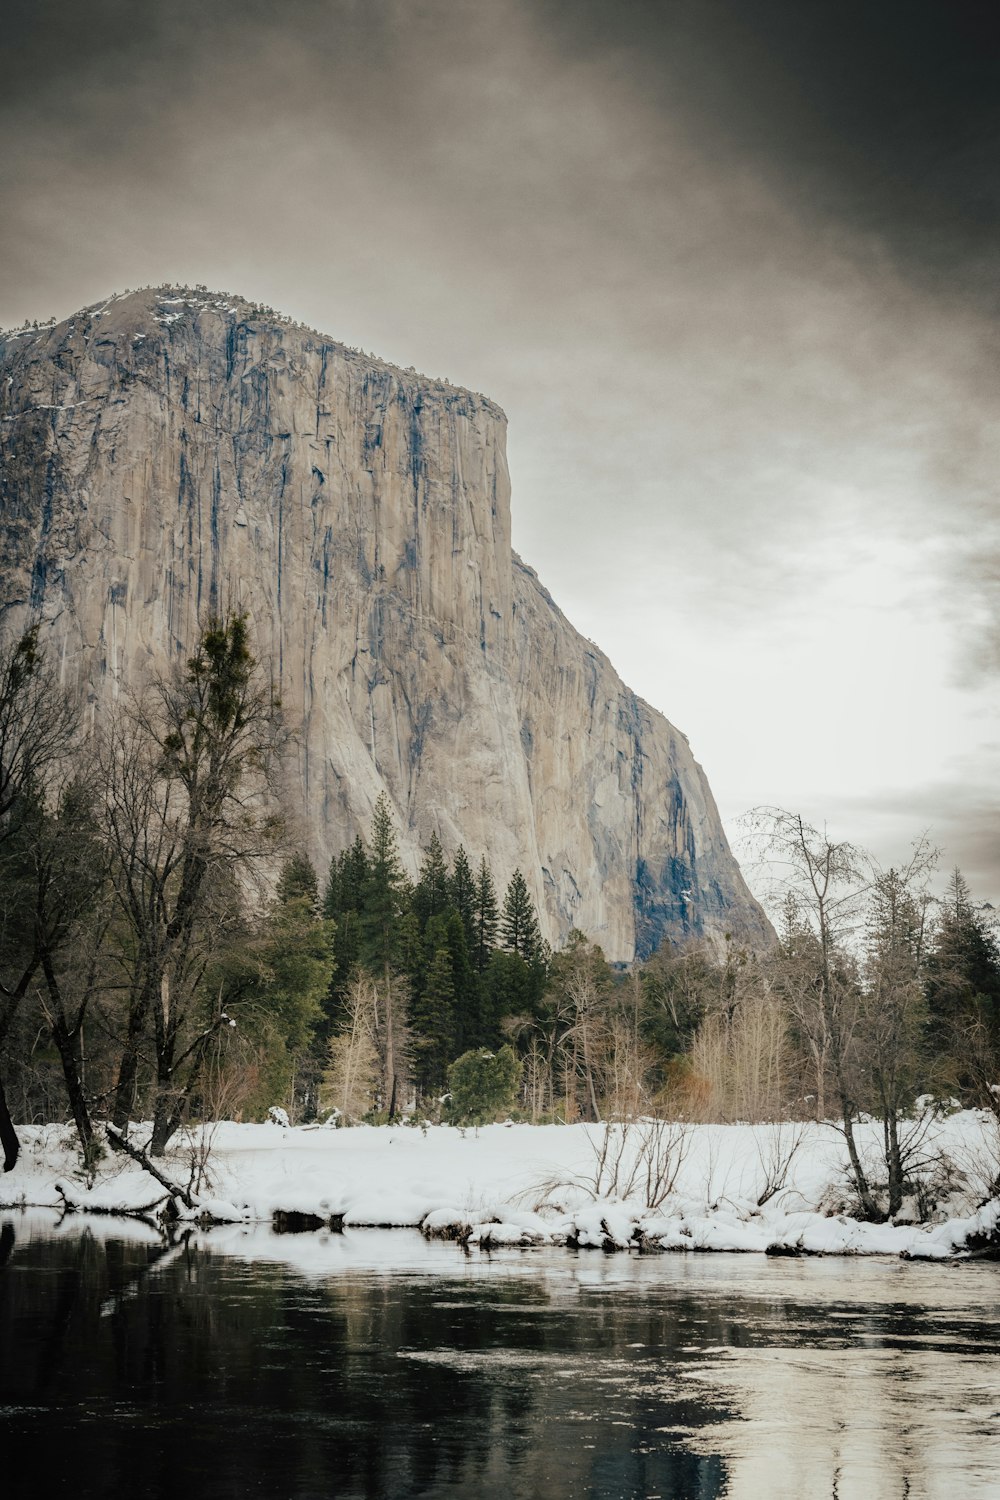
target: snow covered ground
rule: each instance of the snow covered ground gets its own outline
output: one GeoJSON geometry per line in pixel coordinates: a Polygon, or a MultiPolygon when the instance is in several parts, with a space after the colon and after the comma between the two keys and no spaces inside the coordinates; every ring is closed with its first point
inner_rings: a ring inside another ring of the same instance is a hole
{"type": "MultiPolygon", "coordinates": [[[[465,1131],[446,1126],[343,1129],[219,1123],[176,1138],[161,1166],[168,1179],[192,1191],[197,1206],[181,1215],[237,1223],[274,1223],[276,1215],[304,1215],[329,1226],[421,1226],[425,1233],[459,1238],[482,1251],[498,1245],[557,1243],[610,1249],[900,1255],[938,1259],[968,1252],[970,1237],[1000,1236],[1000,1199],[983,1203],[998,1145],[994,1120],[968,1110],[928,1123],[921,1150],[928,1160],[926,1193],[936,1204],[929,1223],[919,1224],[916,1200],[908,1200],[894,1223],[872,1226],[850,1217],[843,1140],[830,1125],[660,1125],[650,1122],[627,1127],[496,1125],[465,1131]]],[[[64,1125],[21,1127],[22,1151],[16,1169],[0,1178],[0,1207],[49,1206],[92,1212],[160,1213],[169,1195],[141,1166],[109,1151],[90,1186],[80,1169],[73,1131],[64,1125]]],[[[859,1142],[873,1161],[882,1130],[876,1123],[859,1127],[859,1142]]],[[[132,1139],[141,1144],[149,1130],[134,1126],[132,1139]]]]}

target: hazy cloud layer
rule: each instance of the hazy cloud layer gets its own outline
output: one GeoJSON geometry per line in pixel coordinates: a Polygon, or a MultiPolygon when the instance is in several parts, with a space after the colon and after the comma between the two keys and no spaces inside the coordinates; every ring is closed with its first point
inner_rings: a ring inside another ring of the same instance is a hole
{"type": "Polygon", "coordinates": [[[18,0],[5,13],[0,322],[67,312],[116,288],[165,280],[204,282],[267,301],[342,339],[490,393],[509,413],[515,541],[577,624],[606,648],[627,679],[688,731],[727,815],[755,801],[793,802],[891,857],[907,820],[947,830],[948,852],[1000,887],[1000,849],[991,861],[982,829],[996,826],[998,507],[995,325],[1000,201],[997,19],[987,6],[730,0],[416,3],[411,0],[283,0],[283,4],[18,0]]]}

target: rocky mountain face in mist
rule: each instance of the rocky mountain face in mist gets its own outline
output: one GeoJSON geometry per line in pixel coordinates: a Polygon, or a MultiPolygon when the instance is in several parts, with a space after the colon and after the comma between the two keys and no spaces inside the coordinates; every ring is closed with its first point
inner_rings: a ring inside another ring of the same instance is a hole
{"type": "Polygon", "coordinates": [[[121,689],[184,659],[210,613],[240,607],[250,614],[258,654],[274,673],[288,722],[298,726],[289,771],[292,808],[317,868],[368,825],[377,794],[388,793],[409,872],[434,830],[449,853],[463,843],[474,863],[486,852],[501,891],[516,866],[524,870],[550,940],[558,944],[575,925],[620,961],[693,933],[766,943],[771,933],[729,850],[707,782],[683,735],[624,686],[605,657],[573,629],[531,571],[512,553],[504,413],[482,396],[384,364],[233,297],[162,289],[121,295],[57,325],[0,338],[0,522],[4,562],[0,593],[0,630],[6,638],[40,618],[46,650],[99,714],[121,689]]]}

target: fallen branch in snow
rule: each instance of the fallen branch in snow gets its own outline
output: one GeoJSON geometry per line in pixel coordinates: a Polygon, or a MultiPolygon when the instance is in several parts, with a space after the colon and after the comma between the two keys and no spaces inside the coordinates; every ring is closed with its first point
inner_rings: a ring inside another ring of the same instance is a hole
{"type": "Polygon", "coordinates": [[[126,1137],[113,1126],[109,1124],[106,1128],[109,1142],[114,1150],[123,1152],[134,1160],[167,1190],[168,1195],[179,1199],[190,1210],[196,1210],[197,1204],[188,1190],[170,1181],[152,1162],[146,1152],[129,1142],[126,1137]]]}

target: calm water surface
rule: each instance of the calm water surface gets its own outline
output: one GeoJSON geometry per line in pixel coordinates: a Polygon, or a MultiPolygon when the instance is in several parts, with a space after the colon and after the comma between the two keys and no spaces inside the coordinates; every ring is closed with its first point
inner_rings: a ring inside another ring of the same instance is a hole
{"type": "Polygon", "coordinates": [[[637,1257],[549,1249],[475,1256],[405,1231],[279,1237],[266,1230],[196,1232],[167,1247],[155,1232],[127,1222],[0,1213],[0,1494],[245,1497],[640,1497],[765,1500],[1000,1497],[1000,1266],[983,1264],[928,1266],[869,1260],[774,1260],[726,1255],[637,1257]]]}

